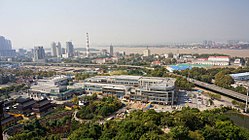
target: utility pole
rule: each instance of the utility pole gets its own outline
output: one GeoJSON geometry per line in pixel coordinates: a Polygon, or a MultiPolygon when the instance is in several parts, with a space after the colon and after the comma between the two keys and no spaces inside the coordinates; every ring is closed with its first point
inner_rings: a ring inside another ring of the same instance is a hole
{"type": "Polygon", "coordinates": [[[2,118],[4,117],[3,110],[3,103],[4,102],[0,101],[0,134],[1,132],[0,140],[3,140],[3,136],[2,123],[2,118]]]}
{"type": "Polygon", "coordinates": [[[247,91],[246,102],[245,109],[245,113],[247,113],[248,103],[248,99],[249,91],[249,87],[247,87],[247,91]]]}

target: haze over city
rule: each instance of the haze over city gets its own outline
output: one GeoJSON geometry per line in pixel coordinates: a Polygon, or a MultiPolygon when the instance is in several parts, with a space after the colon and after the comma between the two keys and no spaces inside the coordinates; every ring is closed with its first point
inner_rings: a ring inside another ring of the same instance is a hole
{"type": "Polygon", "coordinates": [[[41,45],[48,48],[52,41],[59,41],[64,42],[72,40],[76,47],[85,47],[85,34],[87,31],[90,35],[90,46],[115,44],[116,45],[152,45],[165,44],[171,42],[195,42],[205,40],[225,41],[234,39],[248,41],[249,39],[249,7],[249,1],[245,0],[212,0],[204,1],[194,0],[182,1],[156,0],[155,1],[149,0],[125,1],[107,0],[103,1],[99,0],[44,0],[40,1],[24,0],[0,0],[0,15],[1,19],[0,26],[0,34],[5,37],[11,39],[14,48],[32,48],[37,45],[41,45]]]}
{"type": "Polygon", "coordinates": [[[231,140],[249,140],[249,15],[249,0],[243,0],[0,0],[0,140],[113,140],[231,140]]]}

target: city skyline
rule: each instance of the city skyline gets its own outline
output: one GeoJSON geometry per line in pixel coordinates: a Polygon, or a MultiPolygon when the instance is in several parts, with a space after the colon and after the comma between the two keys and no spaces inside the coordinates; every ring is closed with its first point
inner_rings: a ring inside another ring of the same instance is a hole
{"type": "Polygon", "coordinates": [[[85,47],[86,42],[85,37],[85,33],[89,33],[91,37],[90,46],[107,45],[113,44],[116,45],[142,45],[165,44],[169,42],[192,42],[206,40],[224,41],[227,40],[249,40],[249,27],[247,27],[249,20],[248,14],[249,10],[247,7],[249,5],[249,1],[242,0],[236,1],[231,0],[209,1],[199,1],[195,0],[183,1],[164,1],[160,0],[154,1],[121,1],[107,0],[103,2],[95,0],[90,1],[86,0],[82,1],[76,0],[72,1],[60,0],[48,1],[50,0],[38,1],[33,1],[25,0],[21,1],[13,0],[0,0],[0,15],[4,20],[0,22],[1,31],[0,35],[4,36],[12,41],[13,48],[26,48],[30,49],[36,46],[43,46],[48,49],[52,41],[61,41],[64,47],[66,41],[73,41],[76,47],[85,47]]]}

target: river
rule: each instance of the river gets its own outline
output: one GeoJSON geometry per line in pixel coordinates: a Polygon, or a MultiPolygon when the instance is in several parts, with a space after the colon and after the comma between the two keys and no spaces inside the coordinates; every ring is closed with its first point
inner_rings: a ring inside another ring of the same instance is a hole
{"type": "Polygon", "coordinates": [[[248,116],[241,114],[233,112],[228,112],[226,113],[229,118],[237,125],[241,127],[243,127],[249,129],[249,116],[248,116]]]}

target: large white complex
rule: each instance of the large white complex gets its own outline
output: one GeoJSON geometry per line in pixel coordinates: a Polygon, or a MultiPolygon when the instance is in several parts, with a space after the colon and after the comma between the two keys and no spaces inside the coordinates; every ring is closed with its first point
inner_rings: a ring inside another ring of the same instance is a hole
{"type": "Polygon", "coordinates": [[[84,85],[84,90],[88,93],[101,93],[106,95],[117,96],[118,98],[122,98],[124,97],[131,100],[135,100],[139,101],[156,103],[165,104],[171,104],[175,102],[176,102],[176,98],[175,83],[175,79],[173,78],[148,77],[136,76],[131,76],[121,75],[119,76],[98,76],[86,79],[84,85]]]}
{"type": "Polygon", "coordinates": [[[207,58],[198,58],[197,60],[193,61],[194,64],[198,64],[211,65],[229,65],[230,63],[230,58],[227,56],[210,56],[207,58]]]}
{"type": "Polygon", "coordinates": [[[246,72],[244,73],[230,74],[230,75],[234,80],[245,81],[249,80],[249,72],[246,72]]]}
{"type": "Polygon", "coordinates": [[[43,79],[39,79],[35,84],[31,86],[29,94],[29,97],[36,99],[39,99],[45,97],[52,100],[60,100],[67,99],[70,95],[71,97],[70,90],[67,89],[67,84],[70,77],[62,75],[60,76],[55,76],[51,78],[43,79]]]}

